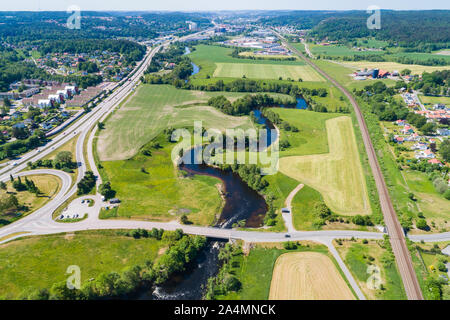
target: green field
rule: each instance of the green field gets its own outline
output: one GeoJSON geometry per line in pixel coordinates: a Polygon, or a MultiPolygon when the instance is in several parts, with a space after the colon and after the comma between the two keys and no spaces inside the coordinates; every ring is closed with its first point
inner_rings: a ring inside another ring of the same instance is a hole
{"type": "MultiPolygon", "coordinates": [[[[6,184],[8,189],[4,190],[0,189],[0,199],[8,197],[12,194],[16,196],[20,206],[24,206],[24,210],[16,210],[5,212],[0,212],[0,227],[16,220],[20,217],[23,217],[33,212],[42,207],[56,196],[61,187],[61,181],[59,177],[52,175],[31,175],[26,178],[34,182],[40,191],[39,196],[26,190],[18,192],[14,189],[10,180],[6,184]]],[[[24,178],[22,178],[22,182],[24,182],[24,178]]]]}
{"type": "Polygon", "coordinates": [[[233,49],[224,47],[208,45],[197,45],[195,49],[189,56],[194,63],[200,67],[200,72],[192,77],[194,79],[204,79],[208,76],[213,76],[217,78],[241,78],[245,74],[247,78],[262,79],[277,79],[281,76],[284,79],[290,78],[296,81],[301,78],[305,81],[324,81],[321,77],[301,60],[291,61],[280,61],[265,59],[242,59],[230,57],[233,49]]]}
{"type": "Polygon", "coordinates": [[[0,256],[0,299],[17,299],[23,293],[33,289],[50,288],[54,283],[66,280],[68,276],[65,272],[70,265],[79,265],[81,272],[81,282],[97,277],[102,272],[121,271],[126,267],[143,263],[148,260],[154,260],[158,255],[158,250],[166,244],[151,238],[139,239],[121,236],[115,231],[86,231],[73,234],[61,234],[45,236],[32,237],[21,240],[17,240],[1,245],[0,256]]]}
{"type": "Polygon", "coordinates": [[[308,244],[303,243],[296,250],[284,250],[280,244],[276,245],[261,245],[251,250],[248,256],[239,255],[233,258],[233,266],[232,273],[239,279],[242,284],[241,290],[237,292],[232,292],[224,296],[217,296],[216,299],[221,300],[268,300],[272,277],[273,269],[276,261],[279,256],[285,253],[292,252],[299,252],[310,251],[322,253],[330,257],[337,267],[340,273],[341,271],[334,259],[329,255],[328,250],[325,246],[309,242],[308,244]]]}
{"type": "Polygon", "coordinates": [[[299,156],[294,156],[284,157],[280,159],[280,171],[286,175],[310,186],[317,190],[321,193],[330,209],[339,214],[350,215],[362,214],[366,215],[371,213],[371,208],[368,197],[367,188],[356,144],[356,141],[350,117],[345,116],[327,120],[326,125],[328,137],[328,143],[330,152],[326,154],[318,154],[299,156]]]}
{"type": "Polygon", "coordinates": [[[317,203],[323,202],[323,198],[320,193],[309,186],[305,185],[295,196],[292,202],[292,213],[293,223],[296,230],[317,230],[313,223],[316,218],[313,209],[317,203]]]}
{"type": "Polygon", "coordinates": [[[223,77],[240,78],[244,77],[254,79],[279,79],[280,77],[283,79],[290,79],[297,80],[301,78],[304,81],[324,81],[324,79],[315,71],[309,66],[305,65],[296,66],[278,65],[259,65],[243,63],[216,63],[217,68],[215,70],[213,76],[216,77],[223,77]]]}
{"type": "Polygon", "coordinates": [[[393,255],[382,246],[383,240],[368,240],[366,244],[362,243],[362,240],[350,241],[352,240],[341,240],[340,244],[335,241],[336,248],[350,270],[362,291],[368,299],[399,300],[406,300],[406,295],[403,286],[402,281],[395,264],[393,255]],[[367,281],[371,275],[367,272],[370,265],[378,267],[380,271],[380,278],[383,289],[378,289],[368,286],[367,281]]]}
{"type": "Polygon", "coordinates": [[[270,110],[277,113],[281,118],[299,129],[299,132],[296,132],[281,130],[281,140],[286,139],[291,143],[289,148],[281,152],[282,157],[294,155],[299,156],[303,155],[324,154],[329,152],[326,124],[327,120],[335,118],[341,115],[336,113],[321,113],[312,111],[284,108],[271,108],[270,110]]]}
{"type": "Polygon", "coordinates": [[[450,70],[450,65],[444,66],[429,66],[406,64],[402,64],[395,62],[381,62],[359,61],[356,62],[352,61],[342,62],[343,66],[347,66],[350,68],[361,70],[366,68],[371,69],[376,68],[386,70],[390,72],[396,71],[401,71],[404,69],[410,69],[412,74],[421,74],[424,72],[430,72],[438,70],[450,70]]]}
{"type": "Polygon", "coordinates": [[[338,45],[332,45],[326,46],[313,44],[309,44],[309,47],[313,55],[317,56],[318,55],[324,56],[339,57],[347,56],[362,55],[379,55],[385,53],[382,51],[360,51],[350,48],[346,46],[338,45]]]}
{"type": "Polygon", "coordinates": [[[450,97],[439,97],[429,96],[419,95],[419,98],[424,105],[428,105],[441,104],[450,105],[450,97]]]}
{"type": "Polygon", "coordinates": [[[245,93],[202,92],[177,89],[167,85],[142,85],[128,101],[110,116],[106,123],[106,127],[101,131],[97,145],[99,156],[101,161],[122,160],[127,159],[135,155],[139,148],[150,140],[167,127],[194,127],[194,121],[202,121],[205,128],[215,128],[219,130],[224,130],[228,128],[249,128],[253,126],[249,117],[235,117],[226,115],[215,109],[206,105],[207,100],[212,96],[225,95],[231,99],[243,96],[245,93]],[[201,104],[188,107],[180,107],[181,104],[201,104]]]}
{"type": "Polygon", "coordinates": [[[186,214],[190,222],[201,225],[211,225],[220,213],[222,206],[222,200],[217,185],[221,183],[219,179],[207,176],[197,175],[191,178],[184,178],[172,161],[171,154],[172,148],[177,144],[166,142],[165,136],[159,135],[156,140],[161,146],[161,148],[152,149],[152,156],[147,156],[140,153],[128,160],[108,161],[102,162],[106,174],[121,203],[117,210],[102,211],[101,218],[130,218],[135,219],[164,221],[179,220],[182,214],[186,214]]]}

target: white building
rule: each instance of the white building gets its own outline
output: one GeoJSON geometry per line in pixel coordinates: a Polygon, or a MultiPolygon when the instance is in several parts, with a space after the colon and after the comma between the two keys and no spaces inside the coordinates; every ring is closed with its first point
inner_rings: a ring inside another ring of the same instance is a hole
{"type": "Polygon", "coordinates": [[[51,101],[48,99],[42,99],[38,100],[38,107],[41,108],[50,107],[51,105],[51,101]]]}

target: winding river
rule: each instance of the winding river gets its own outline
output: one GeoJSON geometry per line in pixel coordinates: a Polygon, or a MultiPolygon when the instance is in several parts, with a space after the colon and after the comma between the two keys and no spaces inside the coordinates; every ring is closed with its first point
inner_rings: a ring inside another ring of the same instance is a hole
{"type": "MultiPolygon", "coordinates": [[[[225,200],[225,205],[215,226],[219,228],[231,228],[234,224],[244,220],[247,228],[257,228],[262,226],[264,217],[268,209],[264,197],[252,189],[236,174],[203,164],[188,164],[182,163],[179,167],[190,175],[206,175],[216,177],[222,181],[225,200]]],[[[216,275],[220,267],[220,262],[218,258],[219,249],[225,242],[209,239],[207,245],[193,262],[189,264],[184,272],[175,275],[165,284],[139,294],[139,299],[175,300],[197,300],[202,299],[208,279],[216,275]]],[[[278,139],[277,134],[272,135],[273,124],[256,109],[254,113],[257,123],[263,125],[267,131],[268,146],[278,139]]],[[[298,98],[295,108],[300,109],[307,109],[307,104],[303,98],[298,98]]],[[[184,156],[193,159],[198,155],[199,149],[194,147],[190,152],[184,156]]],[[[199,67],[193,64],[194,74],[199,73],[199,67]]],[[[187,46],[185,54],[189,54],[190,50],[187,46]]]]}

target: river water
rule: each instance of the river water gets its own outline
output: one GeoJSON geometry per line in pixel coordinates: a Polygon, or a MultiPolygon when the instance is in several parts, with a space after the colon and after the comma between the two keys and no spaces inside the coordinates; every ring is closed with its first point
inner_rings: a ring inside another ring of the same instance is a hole
{"type": "MultiPolygon", "coordinates": [[[[179,167],[190,175],[206,175],[216,177],[222,181],[225,198],[225,205],[215,226],[219,228],[232,228],[234,223],[245,220],[245,227],[252,228],[261,227],[268,208],[264,198],[258,193],[252,189],[236,174],[203,164],[193,164],[194,161],[187,161],[191,164],[183,164],[179,167]]],[[[216,275],[220,267],[220,262],[218,258],[219,248],[224,245],[224,241],[209,239],[205,248],[199,254],[195,261],[189,264],[183,273],[173,275],[169,281],[163,285],[155,287],[138,295],[138,299],[146,300],[150,299],[157,300],[197,300],[202,299],[208,279],[216,275]]],[[[254,113],[258,124],[264,125],[267,133],[268,147],[278,138],[277,134],[272,133],[273,124],[261,114],[260,110],[255,110],[254,113]]],[[[296,109],[306,109],[307,105],[304,99],[298,97],[296,109]]],[[[198,147],[193,149],[183,157],[195,158],[200,151],[198,147]]],[[[194,74],[199,72],[199,67],[193,64],[194,74]]],[[[189,54],[190,50],[187,46],[185,54],[189,54]]]]}

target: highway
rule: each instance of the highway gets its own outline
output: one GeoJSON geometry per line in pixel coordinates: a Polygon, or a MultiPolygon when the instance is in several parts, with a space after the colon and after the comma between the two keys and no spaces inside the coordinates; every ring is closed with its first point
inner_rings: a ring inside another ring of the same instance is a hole
{"type": "Polygon", "coordinates": [[[300,51],[289,45],[285,38],[275,31],[274,32],[282,41],[284,45],[303,59],[308,64],[333,84],[344,93],[351,103],[354,109],[363,139],[373,176],[375,180],[379,196],[380,203],[391,244],[403,282],[408,299],[413,300],[423,300],[423,296],[419,284],[418,280],[413,267],[411,256],[406,244],[404,233],[392,204],[384,178],[373,145],[371,141],[369,132],[360,108],[354,97],[340,84],[306,57],[300,51]]]}

